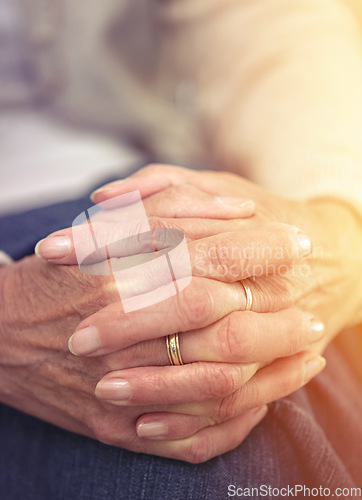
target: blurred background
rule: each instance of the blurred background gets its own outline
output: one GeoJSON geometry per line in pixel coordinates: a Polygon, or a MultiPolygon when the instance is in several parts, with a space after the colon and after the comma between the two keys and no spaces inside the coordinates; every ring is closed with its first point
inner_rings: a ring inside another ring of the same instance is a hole
{"type": "MultiPolygon", "coordinates": [[[[199,4],[207,11],[208,1],[185,0],[180,10],[178,0],[106,0],[90,3],[86,0],[0,0],[0,216],[80,196],[107,179],[122,177],[152,159],[186,166],[214,168],[218,161],[210,147],[207,134],[213,132],[214,103],[219,100],[198,90],[194,75],[199,72],[202,80],[203,67],[197,61],[209,55],[209,47],[197,33],[192,39],[192,21],[189,30],[177,30],[177,26],[184,26],[184,21],[178,10],[193,13],[199,4]],[[190,48],[197,53],[198,57],[190,57],[190,48]]],[[[362,0],[343,0],[358,16],[362,19],[362,0]]],[[[264,186],[274,189],[279,186],[277,178],[263,176],[264,186]]],[[[215,0],[209,4],[214,5],[224,0],[215,0]]]]}
{"type": "Polygon", "coordinates": [[[81,124],[72,125],[70,120],[62,120],[62,113],[54,113],[54,104],[45,96],[52,93],[52,77],[58,75],[46,75],[49,65],[42,66],[42,49],[45,55],[51,53],[53,39],[59,28],[59,12],[53,8],[63,3],[34,0],[33,4],[36,23],[29,21],[26,2],[14,0],[0,0],[0,216],[30,208],[76,197],[86,192],[96,184],[110,177],[119,177],[126,173],[135,165],[141,165],[143,161],[142,155],[109,132],[91,130],[81,124]]]}

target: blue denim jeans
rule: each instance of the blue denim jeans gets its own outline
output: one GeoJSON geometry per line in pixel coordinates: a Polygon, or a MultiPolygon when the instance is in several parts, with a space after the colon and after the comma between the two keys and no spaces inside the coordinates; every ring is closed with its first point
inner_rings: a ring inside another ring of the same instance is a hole
{"type": "MultiPolygon", "coordinates": [[[[126,450],[102,444],[94,440],[68,432],[4,405],[0,405],[0,498],[6,500],[56,500],[60,499],[75,500],[105,499],[110,500],[192,500],[200,499],[215,500],[231,498],[238,488],[259,488],[259,494],[254,490],[254,498],[276,498],[269,493],[268,487],[277,488],[299,485],[308,488],[337,488],[362,486],[362,436],[361,367],[359,361],[362,350],[361,340],[352,332],[347,332],[329,348],[326,355],[328,363],[326,370],[305,388],[286,398],[270,404],[268,416],[237,449],[202,464],[194,465],[169,459],[130,452],[126,450]]],[[[90,206],[89,197],[80,199],[0,219],[0,248],[18,259],[33,252],[35,243],[50,232],[71,224],[75,216],[90,206]]]]}

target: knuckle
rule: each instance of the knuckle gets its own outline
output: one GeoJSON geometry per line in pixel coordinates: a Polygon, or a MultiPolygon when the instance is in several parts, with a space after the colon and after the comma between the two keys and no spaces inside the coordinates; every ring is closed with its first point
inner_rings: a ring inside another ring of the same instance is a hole
{"type": "Polygon", "coordinates": [[[141,169],[140,172],[149,174],[153,174],[157,175],[158,174],[162,174],[167,168],[167,167],[161,164],[155,163],[150,163],[141,169]]]}
{"type": "Polygon", "coordinates": [[[299,256],[299,250],[297,253],[296,242],[296,227],[281,223],[276,222],[266,223],[265,227],[270,233],[273,240],[278,242],[277,246],[274,248],[275,252],[274,254],[275,258],[279,261],[281,265],[288,267],[295,261],[295,258],[299,256]]]}
{"type": "Polygon", "coordinates": [[[246,247],[242,249],[236,248],[235,253],[237,250],[237,258],[234,259],[233,266],[236,267],[237,273],[237,277],[240,279],[245,279],[251,276],[257,275],[260,271],[253,263],[253,255],[251,249],[246,247]]]}
{"type": "Polygon", "coordinates": [[[213,441],[210,436],[205,432],[202,437],[197,437],[192,439],[184,454],[186,461],[194,464],[198,464],[206,462],[214,456],[214,445],[213,441]]]}
{"type": "Polygon", "coordinates": [[[208,365],[204,374],[204,382],[203,387],[205,392],[212,398],[217,398],[224,397],[231,394],[239,387],[241,383],[239,370],[235,369],[235,367],[229,367],[225,364],[214,364],[208,365]]]}
{"type": "Polygon", "coordinates": [[[231,313],[225,318],[221,321],[221,325],[218,331],[217,336],[217,344],[219,347],[221,356],[224,361],[232,362],[237,360],[240,352],[239,347],[239,340],[237,332],[236,334],[236,329],[238,326],[235,321],[235,316],[231,313]]]}
{"type": "Polygon", "coordinates": [[[114,295],[114,291],[110,285],[110,280],[104,277],[89,276],[85,274],[85,277],[81,277],[77,284],[77,287],[72,290],[68,290],[71,297],[70,306],[73,312],[77,313],[82,319],[101,310],[119,298],[114,295]]]}
{"type": "Polygon", "coordinates": [[[198,280],[194,279],[190,286],[186,287],[181,293],[176,295],[177,299],[177,311],[183,324],[187,326],[189,330],[201,325],[205,326],[210,323],[210,318],[214,308],[214,298],[209,288],[198,280]]]}
{"type": "Polygon", "coordinates": [[[223,421],[230,419],[238,415],[243,409],[242,399],[241,394],[242,390],[238,390],[231,394],[226,397],[222,398],[218,403],[215,412],[217,418],[223,421]]]}
{"type": "Polygon", "coordinates": [[[100,282],[97,287],[92,290],[91,299],[90,297],[89,305],[94,312],[98,311],[102,309],[111,303],[118,299],[118,296],[115,297],[113,289],[108,283],[106,284],[100,282]]]}
{"type": "Polygon", "coordinates": [[[188,384],[196,395],[201,394],[209,394],[213,389],[212,383],[210,381],[210,371],[211,367],[207,366],[205,363],[199,362],[195,362],[193,365],[193,370],[187,373],[187,378],[188,384]]]}
{"type": "Polygon", "coordinates": [[[167,192],[169,193],[170,197],[170,198],[174,198],[176,196],[192,193],[193,194],[196,190],[194,187],[186,184],[176,184],[178,185],[173,185],[168,188],[167,192]]]}
{"type": "Polygon", "coordinates": [[[211,263],[213,267],[217,273],[225,274],[225,278],[228,282],[230,278],[229,268],[232,263],[230,260],[230,248],[226,242],[217,242],[214,246],[211,259],[211,263]]]}
{"type": "Polygon", "coordinates": [[[173,217],[175,218],[184,217],[186,212],[192,208],[199,197],[199,193],[197,189],[191,186],[185,184],[181,184],[172,186],[163,192],[164,201],[166,202],[168,206],[173,206],[173,217]]]}
{"type": "Polygon", "coordinates": [[[258,344],[259,331],[254,327],[254,323],[251,319],[252,316],[248,315],[248,321],[244,321],[240,313],[235,312],[230,314],[221,321],[217,336],[217,344],[220,350],[220,354],[223,359],[228,362],[242,362],[250,359],[250,356],[255,349],[253,345],[258,344]]]}
{"type": "Polygon", "coordinates": [[[211,264],[214,269],[223,279],[223,281],[231,283],[237,279],[247,277],[250,273],[248,272],[249,266],[249,260],[248,255],[235,245],[233,241],[224,240],[221,242],[217,242],[213,248],[211,254],[211,264]]]}
{"type": "Polygon", "coordinates": [[[217,344],[220,351],[221,357],[226,361],[234,361],[236,356],[235,351],[235,345],[238,346],[238,342],[235,342],[235,323],[233,314],[229,314],[228,316],[221,321],[221,325],[218,330],[217,335],[217,344]]]}
{"type": "MultiPolygon", "coordinates": [[[[103,357],[103,372],[100,378],[101,378],[111,372],[128,368],[128,356],[124,354],[122,350],[122,354],[118,353],[113,353],[103,357]]],[[[97,379],[96,385],[98,381],[97,379]]]]}
{"type": "Polygon", "coordinates": [[[179,184],[171,186],[168,190],[170,197],[175,201],[175,197],[186,200],[188,199],[192,202],[194,202],[196,197],[208,198],[210,195],[201,191],[196,187],[192,185],[188,184],[179,184]]]}
{"type": "Polygon", "coordinates": [[[123,308],[118,304],[111,314],[108,314],[107,310],[104,311],[104,320],[100,322],[100,325],[105,325],[109,324],[112,328],[100,328],[98,332],[102,338],[102,330],[104,333],[104,340],[108,338],[120,348],[126,347],[134,342],[139,340],[138,335],[139,333],[134,317],[124,312],[123,308]],[[121,331],[122,335],[119,335],[121,331]]]}
{"type": "Polygon", "coordinates": [[[255,382],[254,378],[251,378],[248,383],[244,386],[242,391],[243,407],[246,409],[253,408],[260,405],[262,403],[265,401],[261,401],[261,397],[260,390],[259,386],[257,382],[255,382]]]}
{"type": "Polygon", "coordinates": [[[163,340],[157,339],[141,342],[116,352],[103,357],[103,360],[105,368],[105,373],[131,368],[143,366],[148,362],[156,366],[161,366],[169,364],[167,356],[166,349],[164,349],[163,340]]]}
{"type": "Polygon", "coordinates": [[[221,399],[218,403],[215,409],[215,414],[220,420],[224,421],[239,415],[243,412],[251,408],[258,406],[266,401],[261,401],[260,393],[257,382],[256,384],[252,377],[245,386],[241,387],[228,396],[221,399]]]}
{"type": "Polygon", "coordinates": [[[120,349],[123,348],[132,343],[137,334],[135,323],[129,315],[125,314],[121,305],[117,303],[111,309],[105,308],[97,312],[90,320],[86,319],[83,325],[79,325],[78,329],[91,325],[98,328],[98,332],[102,346],[116,346],[120,349]],[[118,332],[123,332],[121,337],[118,332]]]}
{"type": "Polygon", "coordinates": [[[294,305],[295,299],[295,295],[291,281],[288,277],[269,276],[267,277],[261,277],[257,280],[253,280],[253,295],[258,298],[259,308],[261,311],[276,312],[281,310],[290,308],[294,305]]]}
{"type": "Polygon", "coordinates": [[[295,300],[295,296],[291,282],[287,279],[282,280],[278,279],[277,281],[280,281],[278,288],[276,291],[277,294],[273,299],[273,297],[269,297],[270,302],[278,305],[278,309],[287,309],[294,305],[295,300]],[[279,300],[275,301],[275,297],[279,300]]]}
{"type": "MultiPolygon", "coordinates": [[[[221,399],[215,409],[215,414],[220,420],[224,421],[239,415],[245,411],[265,403],[265,402],[261,397],[259,387],[252,377],[245,386],[241,387],[228,396],[221,399]]],[[[286,383],[289,388],[289,384],[287,381],[286,383]]],[[[278,389],[280,394],[279,387],[278,389]]]]}
{"type": "Polygon", "coordinates": [[[152,162],[141,169],[140,172],[145,172],[154,175],[165,175],[175,173],[189,173],[189,170],[185,168],[167,164],[161,163],[152,162]]]}

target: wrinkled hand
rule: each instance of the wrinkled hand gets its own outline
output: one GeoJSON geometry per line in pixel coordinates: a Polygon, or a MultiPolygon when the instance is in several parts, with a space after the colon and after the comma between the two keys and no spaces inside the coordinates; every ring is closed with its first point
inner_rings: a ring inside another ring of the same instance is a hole
{"type": "Polygon", "coordinates": [[[361,319],[362,301],[362,222],[348,204],[341,200],[328,197],[303,201],[294,201],[275,195],[237,175],[219,172],[197,172],[183,168],[160,165],[152,165],[141,170],[129,178],[105,186],[93,194],[93,201],[99,203],[132,190],[139,189],[148,213],[153,214],[161,196],[165,205],[178,198],[178,194],[191,187],[201,190],[213,196],[243,197],[253,199],[256,205],[255,216],[237,221],[233,220],[221,221],[204,218],[198,221],[179,219],[160,219],[157,215],[154,225],[177,227],[183,231],[190,241],[201,240],[191,244],[191,253],[196,246],[193,274],[197,276],[207,276],[226,282],[233,282],[257,274],[255,263],[262,266],[258,279],[250,283],[254,293],[258,291],[268,301],[271,294],[279,294],[281,289],[289,295],[289,304],[311,313],[326,324],[326,333],[317,348],[321,352],[342,328],[358,323],[361,319]],[[277,232],[269,250],[276,249],[276,254],[266,252],[263,262],[256,262],[257,256],[262,254],[257,247],[246,243],[244,229],[254,229],[271,222],[286,223],[297,227],[312,240],[314,251],[307,261],[294,262],[285,275],[280,277],[286,270],[284,263],[290,256],[290,249],[277,232]],[[268,263],[271,268],[268,273],[273,273],[273,266],[278,276],[261,277],[268,263]],[[252,258],[250,263],[249,253],[239,251],[246,246],[247,250],[251,249],[252,258]],[[277,262],[272,258],[278,256],[277,262]]]}
{"type": "MultiPolygon", "coordinates": [[[[119,303],[103,310],[79,325],[71,344],[72,351],[80,355],[100,355],[120,349],[118,353],[122,370],[108,374],[97,386],[97,397],[125,406],[153,403],[164,405],[166,411],[185,412],[196,415],[213,415],[220,420],[226,421],[252,407],[281,397],[297,389],[323,368],[323,361],[306,353],[292,356],[320,338],[324,332],[310,314],[306,314],[296,309],[285,309],[291,302],[288,289],[277,283],[280,277],[265,277],[264,291],[271,287],[266,294],[254,287],[254,312],[281,311],[263,314],[238,312],[222,313],[220,320],[215,321],[215,298],[210,302],[208,293],[203,293],[197,280],[183,293],[185,309],[174,308],[172,299],[156,307],[150,323],[150,310],[136,312],[137,316],[121,315],[122,309],[119,303]],[[150,338],[159,337],[175,331],[182,331],[182,350],[184,361],[192,364],[181,367],[163,367],[157,371],[148,365],[168,364],[164,338],[146,342],[150,338]],[[215,372],[213,361],[219,361],[218,371],[224,374],[224,390],[219,394],[217,381],[212,379],[212,385],[205,384],[202,374],[215,372]],[[253,375],[262,363],[286,355],[291,357],[273,363],[262,369],[248,382],[245,372],[253,365],[249,377],[253,375]],[[244,371],[244,377],[233,377],[225,363],[239,364],[238,369],[244,371]],[[144,321],[136,320],[144,314],[144,321]],[[205,319],[201,312],[206,309],[205,319]],[[139,366],[146,368],[127,369],[139,366]],[[201,327],[206,320],[208,326],[201,327]]],[[[310,249],[297,229],[282,225],[260,226],[261,221],[253,230],[247,230],[244,220],[196,220],[184,219],[183,208],[192,206],[197,189],[183,186],[177,188],[177,198],[173,187],[171,193],[163,192],[149,197],[145,201],[147,212],[177,216],[178,220],[152,219],[153,227],[173,226],[194,228],[187,233],[193,263],[198,250],[192,248],[192,243],[204,236],[210,236],[217,227],[227,224],[227,231],[247,245],[252,240],[261,251],[277,247],[283,250],[282,255],[271,255],[270,261],[264,262],[260,255],[249,258],[248,264],[262,269],[264,276],[278,264],[288,268],[303,257],[303,251],[310,249]],[[175,203],[169,203],[171,194],[175,203]],[[239,235],[242,226],[246,231],[239,235]]],[[[158,413],[145,416],[138,432],[148,437],[163,439],[171,432],[179,432],[191,419],[158,413]]],[[[54,263],[76,263],[71,230],[61,230],[37,247],[41,255],[54,258],[54,263]],[[67,256],[52,255],[56,238],[68,238],[67,256]]],[[[108,226],[104,225],[104,231],[114,231],[112,224],[117,210],[108,214],[108,226]]],[[[246,302],[244,292],[239,284],[240,296],[232,312],[246,302]]],[[[226,302],[225,287],[219,300],[226,302]]],[[[196,429],[187,424],[188,433],[196,429]]],[[[195,216],[199,211],[189,213],[189,217],[195,216]]],[[[213,217],[218,216],[213,205],[213,217]]],[[[212,279],[201,283],[215,283],[212,279]]]]}
{"type": "MultiPolygon", "coordinates": [[[[182,413],[165,415],[170,418],[170,428],[162,441],[145,440],[136,433],[136,423],[142,429],[143,415],[160,410],[156,405],[158,396],[148,396],[151,407],[142,404],[121,408],[107,403],[95,397],[94,390],[99,379],[122,365],[122,357],[117,353],[91,359],[73,357],[65,347],[67,339],[78,323],[96,311],[113,303],[117,298],[112,278],[88,276],[73,267],[56,267],[32,256],[11,266],[0,268],[1,287],[0,330],[0,393],[1,401],[44,420],[74,432],[86,435],[107,443],[140,452],[153,454],[195,462],[200,462],[231,449],[240,443],[265,414],[265,408],[249,411],[226,422],[207,427],[220,421],[217,416],[189,416],[186,423],[182,423],[182,413]]],[[[255,369],[251,366],[245,369],[229,366],[224,371],[222,365],[204,374],[201,367],[199,382],[211,388],[214,382],[218,395],[229,391],[232,386],[223,384],[229,370],[232,380],[247,380],[255,369]]],[[[236,293],[230,284],[229,294],[236,297],[236,293]]],[[[150,369],[149,376],[157,378],[158,374],[150,369]]],[[[186,405],[180,405],[179,412],[185,411],[186,405]]]]}

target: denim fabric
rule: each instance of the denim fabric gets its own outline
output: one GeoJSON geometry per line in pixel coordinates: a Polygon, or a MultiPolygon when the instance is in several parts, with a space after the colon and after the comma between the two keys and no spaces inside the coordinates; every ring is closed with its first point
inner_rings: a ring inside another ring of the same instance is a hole
{"type": "Polygon", "coordinates": [[[42,500],[56,499],[81,500],[91,499],[120,500],[138,499],[153,500],[216,500],[228,498],[228,485],[247,488],[260,487],[264,485],[281,488],[290,485],[304,485],[311,488],[322,486],[326,488],[349,487],[356,484],[347,468],[313,415],[303,390],[293,397],[271,404],[268,416],[237,449],[202,464],[195,465],[132,452],[101,444],[91,439],[70,433],[5,406],[0,406],[0,494],[3,499],[42,500]]]}
{"type": "MultiPolygon", "coordinates": [[[[73,221],[78,214],[92,206],[88,192],[84,197],[77,199],[55,204],[49,206],[33,209],[26,212],[12,214],[4,217],[0,217],[0,249],[8,254],[15,260],[19,259],[34,252],[34,247],[37,242],[52,232],[63,228],[71,226],[73,221]]],[[[104,182],[110,182],[115,179],[108,179],[104,182]]]]}
{"type": "MultiPolygon", "coordinates": [[[[228,485],[245,488],[268,485],[279,488],[297,484],[313,487],[343,488],[362,485],[362,436],[361,369],[359,364],[356,369],[349,365],[350,361],[336,345],[332,345],[327,352],[328,368],[304,389],[289,397],[271,404],[268,416],[237,449],[203,464],[193,465],[177,461],[135,453],[100,443],[55,427],[4,405],[0,405],[0,500],[88,500],[92,499],[119,500],[192,500],[197,499],[216,500],[228,498],[228,485]]],[[[32,252],[36,242],[51,231],[70,225],[75,216],[90,205],[89,197],[64,203],[0,219],[1,248],[17,259],[32,252]]],[[[361,342],[353,350],[362,353],[361,342]]],[[[273,498],[269,495],[258,498],[273,498]]]]}

